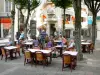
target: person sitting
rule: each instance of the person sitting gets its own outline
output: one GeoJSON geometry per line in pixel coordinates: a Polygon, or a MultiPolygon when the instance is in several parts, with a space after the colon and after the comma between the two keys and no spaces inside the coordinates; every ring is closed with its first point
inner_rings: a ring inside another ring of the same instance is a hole
{"type": "Polygon", "coordinates": [[[58,39],[60,41],[56,44],[59,45],[64,45],[63,40],[63,38],[61,34],[60,35],[58,39]]]}
{"type": "Polygon", "coordinates": [[[10,37],[8,44],[7,45],[7,46],[11,46],[13,43],[10,37]]]}
{"type": "Polygon", "coordinates": [[[66,36],[62,37],[62,41],[65,45],[67,43],[67,39],[64,37],[66,36]]]}
{"type": "Polygon", "coordinates": [[[16,32],[16,39],[18,42],[19,44],[19,39],[21,34],[19,33],[21,32],[16,32]]]}
{"type": "Polygon", "coordinates": [[[67,49],[68,50],[72,50],[76,47],[75,46],[74,40],[71,40],[69,43],[69,45],[67,49]]]}
{"type": "Polygon", "coordinates": [[[34,48],[39,48],[39,41],[37,37],[33,40],[33,44],[34,48]]]}
{"type": "Polygon", "coordinates": [[[22,40],[24,39],[24,32],[22,30],[22,34],[21,32],[19,39],[22,40]]]}
{"type": "Polygon", "coordinates": [[[47,47],[48,49],[52,47],[53,47],[53,42],[50,40],[49,40],[46,45],[46,49],[47,47]]]}

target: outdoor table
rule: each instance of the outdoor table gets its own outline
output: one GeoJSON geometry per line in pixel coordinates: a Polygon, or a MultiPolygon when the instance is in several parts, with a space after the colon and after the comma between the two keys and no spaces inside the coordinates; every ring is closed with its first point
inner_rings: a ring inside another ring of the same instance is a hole
{"type": "Polygon", "coordinates": [[[54,44],[56,45],[62,42],[61,40],[54,40],[54,44]]]}
{"type": "Polygon", "coordinates": [[[31,52],[32,53],[36,53],[34,52],[39,51],[44,52],[42,53],[46,55],[50,54],[50,63],[51,65],[52,57],[52,53],[51,55],[52,51],[53,50],[49,50],[41,49],[42,50],[38,49],[29,49],[27,50],[31,52]]]}
{"type": "Polygon", "coordinates": [[[36,51],[40,51],[44,53],[44,54],[48,54],[53,51],[51,50],[46,50],[42,49],[44,50],[36,49],[28,49],[30,52],[35,53],[36,51]]]}
{"type": "MultiPolygon", "coordinates": [[[[70,56],[70,61],[71,59],[70,65],[72,61],[75,65],[73,67],[75,68],[77,65],[77,58],[78,52],[76,51],[65,51],[64,53],[63,51],[63,56],[67,56],[66,55],[70,56]]],[[[66,58],[66,60],[67,60],[67,59],[66,58]]]]}
{"type": "Polygon", "coordinates": [[[2,39],[1,41],[0,39],[0,44],[4,44],[9,42],[9,39],[2,39]]]}
{"type": "Polygon", "coordinates": [[[33,42],[33,39],[28,39],[29,42],[33,42]]]}
{"type": "Polygon", "coordinates": [[[24,46],[25,44],[27,49],[27,45],[30,49],[33,44],[33,42],[26,42],[25,41],[24,46]]]}
{"type": "Polygon", "coordinates": [[[0,47],[3,47],[7,45],[8,44],[0,44],[0,47]]]}
{"type": "Polygon", "coordinates": [[[58,48],[56,49],[60,49],[60,56],[62,56],[63,47],[64,48],[68,47],[65,45],[58,45],[54,47],[58,48]]]}
{"type": "Polygon", "coordinates": [[[13,51],[17,49],[17,47],[15,46],[6,46],[8,47],[4,47],[4,49],[10,52],[10,57],[12,61],[13,58],[13,51]]]}
{"type": "Polygon", "coordinates": [[[74,51],[64,51],[63,55],[64,53],[64,55],[69,54],[73,56],[77,56],[78,52],[74,51]]]}
{"type": "Polygon", "coordinates": [[[86,42],[86,40],[81,40],[81,42],[86,42]]]}
{"type": "Polygon", "coordinates": [[[90,45],[92,43],[86,42],[81,42],[82,48],[82,52],[86,52],[86,46],[90,45]]]}
{"type": "Polygon", "coordinates": [[[54,40],[54,42],[58,43],[59,42],[63,42],[60,40],[54,40]]]}

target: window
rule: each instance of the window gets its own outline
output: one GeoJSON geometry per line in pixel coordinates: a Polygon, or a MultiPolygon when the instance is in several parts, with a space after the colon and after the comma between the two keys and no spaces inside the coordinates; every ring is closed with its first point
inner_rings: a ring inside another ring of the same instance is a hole
{"type": "Polygon", "coordinates": [[[11,12],[11,2],[8,0],[6,0],[5,3],[5,12],[11,12]]]}

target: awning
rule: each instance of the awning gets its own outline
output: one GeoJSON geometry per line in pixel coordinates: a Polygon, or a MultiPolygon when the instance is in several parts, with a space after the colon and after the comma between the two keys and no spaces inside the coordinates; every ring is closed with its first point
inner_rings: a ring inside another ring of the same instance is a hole
{"type": "Polygon", "coordinates": [[[3,25],[4,29],[10,29],[11,27],[11,18],[1,18],[0,24],[1,23],[3,25]]]}
{"type": "Polygon", "coordinates": [[[11,19],[9,18],[1,18],[1,22],[0,23],[11,23],[11,19]]]}

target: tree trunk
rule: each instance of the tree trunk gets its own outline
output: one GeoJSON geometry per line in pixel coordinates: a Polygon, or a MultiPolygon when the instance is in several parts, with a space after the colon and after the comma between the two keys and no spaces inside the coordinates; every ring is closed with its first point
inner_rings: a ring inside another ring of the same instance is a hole
{"type": "Polygon", "coordinates": [[[93,19],[92,28],[92,41],[94,45],[95,48],[95,46],[96,34],[96,15],[97,14],[93,15],[93,19]]]}
{"type": "Polygon", "coordinates": [[[25,39],[27,36],[27,25],[29,20],[30,10],[30,0],[29,0],[28,5],[28,11],[26,20],[24,26],[25,24],[25,39]]]}
{"type": "Polygon", "coordinates": [[[12,5],[12,9],[11,13],[12,17],[12,21],[11,34],[11,39],[14,46],[14,26],[15,14],[15,4],[14,0],[13,0],[12,5]]]}
{"type": "Polygon", "coordinates": [[[65,22],[66,18],[65,11],[65,7],[63,10],[64,15],[63,16],[63,32],[62,34],[64,37],[65,33],[65,22]]]}
{"type": "Polygon", "coordinates": [[[21,10],[23,9],[20,9],[20,24],[24,24],[24,16],[21,10]]]}
{"type": "Polygon", "coordinates": [[[75,45],[76,49],[78,52],[78,60],[82,60],[83,58],[83,56],[81,48],[81,0],[74,0],[73,4],[74,3],[75,19],[75,45]]]}

